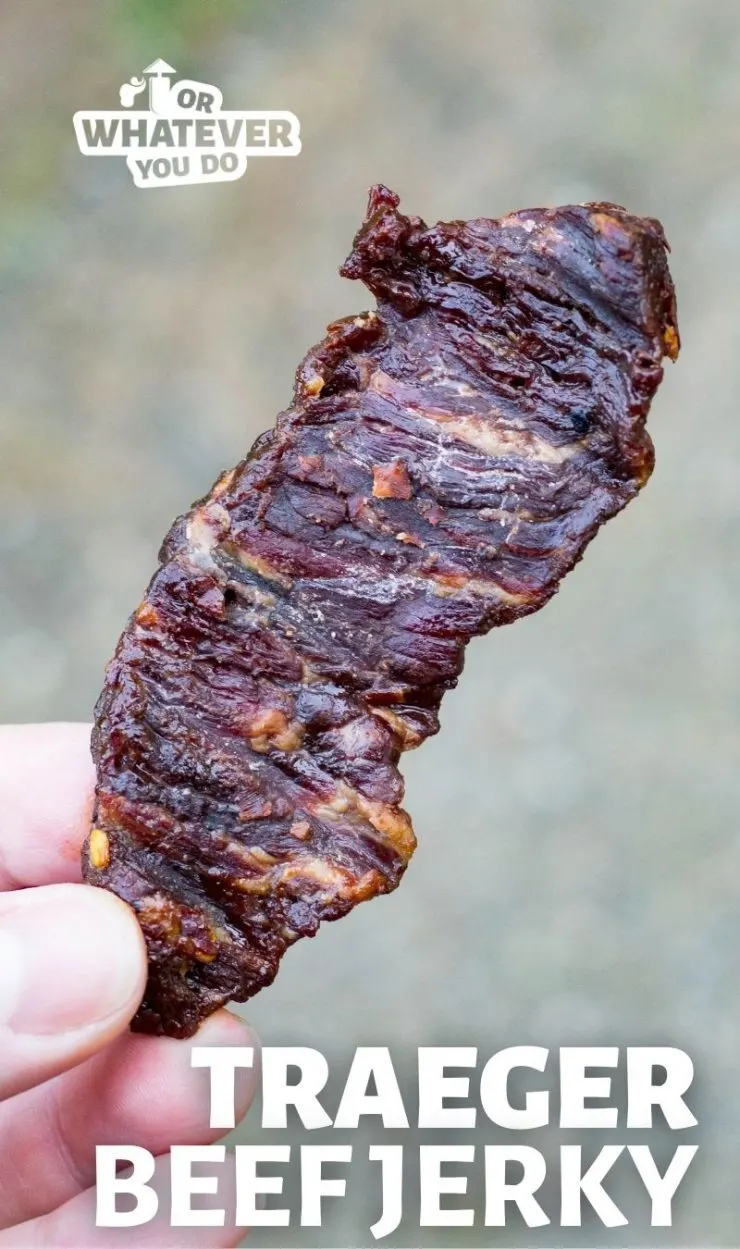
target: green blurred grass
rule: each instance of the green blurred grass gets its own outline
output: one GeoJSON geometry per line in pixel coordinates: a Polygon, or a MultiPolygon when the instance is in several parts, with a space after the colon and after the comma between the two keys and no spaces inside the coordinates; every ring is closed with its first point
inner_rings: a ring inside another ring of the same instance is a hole
{"type": "Polygon", "coordinates": [[[114,19],[115,31],[133,55],[146,56],[164,55],[173,57],[185,55],[195,46],[221,32],[225,24],[251,15],[256,7],[255,0],[119,0],[114,19]]]}

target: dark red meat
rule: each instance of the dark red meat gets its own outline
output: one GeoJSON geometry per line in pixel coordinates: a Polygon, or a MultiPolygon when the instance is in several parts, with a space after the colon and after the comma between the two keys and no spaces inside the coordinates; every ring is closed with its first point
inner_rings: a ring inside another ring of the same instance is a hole
{"type": "Polygon", "coordinates": [[[636,494],[652,472],[653,448],[644,426],[649,404],[662,375],[661,358],[678,352],[675,302],[661,226],[609,204],[589,204],[432,226],[399,213],[397,196],[376,186],[343,275],[362,279],[377,298],[377,310],[336,322],[298,368],[293,404],[240,464],[174,524],[162,548],[158,570],[118,644],[97,708],[93,747],[98,779],[94,826],[83,856],[86,880],[113,890],[135,909],[149,946],[150,982],[134,1026],[147,1031],[189,1036],[206,1015],[230,999],[245,1000],[273,980],[286,947],[366,899],[396,888],[415,846],[398,767],[400,754],[437,731],[440,701],[459,676],[468,639],[544,606],[598,529],[636,494]]]}

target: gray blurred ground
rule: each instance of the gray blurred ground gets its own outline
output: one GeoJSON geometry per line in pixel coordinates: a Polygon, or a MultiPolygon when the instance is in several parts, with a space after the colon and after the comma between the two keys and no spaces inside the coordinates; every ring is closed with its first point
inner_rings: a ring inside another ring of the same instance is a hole
{"type": "MultiPolygon", "coordinates": [[[[368,306],[368,296],[335,275],[362,214],[367,185],[381,179],[401,193],[403,206],[428,218],[498,214],[520,206],[604,197],[663,219],[672,247],[684,346],[654,405],[651,423],[659,464],[646,494],[607,529],[543,614],[473,645],[459,690],[446,699],[442,734],[406,762],[407,798],[421,844],[400,892],[361,910],[290,952],[277,983],[248,1009],[265,1042],[316,1045],[346,1060],[357,1043],[389,1043],[400,1056],[419,1043],[534,1044],[660,1042],[684,1046],[697,1061],[701,1150],[671,1233],[620,1228],[620,1244],[740,1245],[740,1083],[738,770],[740,437],[736,398],[740,387],[740,8],[730,0],[625,0],[609,7],[584,0],[325,0],[210,4],[206,22],[193,5],[113,4],[85,0],[5,0],[0,19],[3,182],[0,243],[4,295],[0,341],[0,710],[4,719],[88,718],[119,630],[153,569],[157,546],[171,519],[232,463],[289,399],[294,365],[331,318],[368,306]],[[294,161],[253,161],[243,182],[147,194],[135,189],[122,160],[83,160],[74,146],[70,118],[76,108],[116,107],[118,85],[160,54],[191,76],[221,85],[227,107],[292,108],[303,122],[304,152],[294,161]]],[[[291,1231],[289,1244],[368,1244],[371,1197],[356,1192],[322,1233],[291,1231]]],[[[410,1231],[397,1244],[514,1244],[515,1234],[410,1231]]],[[[594,1229],[563,1234],[569,1244],[614,1244],[613,1235],[594,1229]]],[[[560,1243],[552,1228],[516,1243],[560,1243]]],[[[283,1232],[249,1243],[286,1243],[283,1232]]]]}

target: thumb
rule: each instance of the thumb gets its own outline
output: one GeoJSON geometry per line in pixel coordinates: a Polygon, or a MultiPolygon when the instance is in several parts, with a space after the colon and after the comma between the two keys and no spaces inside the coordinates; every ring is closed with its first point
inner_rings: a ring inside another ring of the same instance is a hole
{"type": "Polygon", "coordinates": [[[78,1063],[107,1044],[126,1027],[142,996],[146,977],[146,955],[143,937],[132,910],[110,893],[86,885],[60,884],[0,894],[0,1051],[4,1057],[0,1073],[0,1098],[11,1096],[78,1063]]]}

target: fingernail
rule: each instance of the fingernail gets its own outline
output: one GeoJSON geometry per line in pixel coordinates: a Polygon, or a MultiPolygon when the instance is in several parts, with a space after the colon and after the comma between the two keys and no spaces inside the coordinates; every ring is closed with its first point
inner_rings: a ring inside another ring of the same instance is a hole
{"type": "Polygon", "coordinates": [[[103,891],[82,885],[55,885],[3,896],[0,900],[0,1020],[18,1034],[45,1035],[79,1030],[128,1009],[141,983],[143,957],[135,920],[117,901],[103,891]]]}

